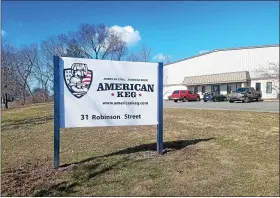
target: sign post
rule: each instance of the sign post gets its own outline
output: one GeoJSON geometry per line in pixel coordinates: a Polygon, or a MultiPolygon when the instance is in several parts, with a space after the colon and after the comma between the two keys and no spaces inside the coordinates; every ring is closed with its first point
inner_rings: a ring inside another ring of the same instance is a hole
{"type": "Polygon", "coordinates": [[[54,167],[57,168],[59,167],[60,162],[59,158],[60,148],[60,75],[59,62],[59,58],[58,56],[54,56],[54,98],[54,167]]]}
{"type": "Polygon", "coordinates": [[[157,134],[157,152],[161,154],[163,153],[163,63],[158,63],[158,117],[157,134]]]}
{"type": "Polygon", "coordinates": [[[53,63],[54,61],[54,167],[58,168],[60,164],[60,128],[93,127],[116,126],[157,125],[157,152],[163,154],[163,63],[130,62],[75,58],[54,56],[53,63]]]}

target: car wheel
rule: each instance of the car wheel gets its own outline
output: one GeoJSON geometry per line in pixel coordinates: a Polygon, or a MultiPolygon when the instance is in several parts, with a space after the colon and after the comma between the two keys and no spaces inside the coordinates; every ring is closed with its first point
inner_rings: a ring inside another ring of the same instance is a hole
{"type": "Polygon", "coordinates": [[[234,101],[230,100],[229,101],[230,103],[234,103],[234,101]]]}
{"type": "Polygon", "coordinates": [[[182,101],[185,102],[186,102],[186,98],[184,97],[182,101]]]}
{"type": "Polygon", "coordinates": [[[207,102],[207,100],[204,100],[204,102],[207,102]]]}
{"type": "Polygon", "coordinates": [[[195,100],[200,101],[200,97],[196,97],[198,98],[195,100]]]}
{"type": "Polygon", "coordinates": [[[246,96],[244,102],[247,103],[249,102],[249,98],[247,97],[246,96]]]}
{"type": "Polygon", "coordinates": [[[261,97],[259,95],[258,98],[257,97],[256,101],[261,101],[261,97]]]}
{"type": "Polygon", "coordinates": [[[174,100],[174,102],[178,102],[178,100],[174,100]]]}

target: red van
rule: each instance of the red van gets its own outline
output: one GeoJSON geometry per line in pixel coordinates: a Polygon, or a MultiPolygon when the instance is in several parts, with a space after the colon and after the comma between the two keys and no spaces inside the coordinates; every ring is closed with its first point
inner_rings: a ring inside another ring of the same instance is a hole
{"type": "Polygon", "coordinates": [[[174,92],[173,90],[172,97],[171,95],[173,101],[175,102],[180,101],[178,100],[185,102],[188,100],[189,101],[200,101],[200,95],[195,93],[191,91],[185,90],[175,90],[174,92]]]}

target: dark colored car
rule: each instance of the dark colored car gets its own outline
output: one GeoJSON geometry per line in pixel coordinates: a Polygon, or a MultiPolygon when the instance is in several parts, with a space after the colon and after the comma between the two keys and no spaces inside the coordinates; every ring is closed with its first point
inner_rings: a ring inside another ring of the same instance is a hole
{"type": "Polygon", "coordinates": [[[204,102],[211,101],[215,102],[222,101],[227,101],[227,97],[224,95],[217,93],[212,93],[214,92],[210,93],[212,92],[208,92],[204,94],[203,98],[204,102]]]}
{"type": "Polygon", "coordinates": [[[241,87],[232,92],[229,96],[229,102],[232,103],[235,101],[241,101],[246,103],[252,101],[261,101],[262,96],[262,92],[261,91],[257,91],[252,87],[241,87]]]}
{"type": "Polygon", "coordinates": [[[176,102],[179,101],[179,100],[184,102],[189,101],[200,101],[200,95],[195,93],[191,91],[185,90],[175,90],[172,94],[171,99],[172,97],[172,101],[173,99],[175,103],[176,102]]]}

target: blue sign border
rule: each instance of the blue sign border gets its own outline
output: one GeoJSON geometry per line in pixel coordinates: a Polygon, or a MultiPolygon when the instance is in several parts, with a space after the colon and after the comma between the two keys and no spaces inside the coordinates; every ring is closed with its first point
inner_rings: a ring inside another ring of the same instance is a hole
{"type": "MultiPolygon", "coordinates": [[[[60,128],[64,128],[65,126],[65,120],[64,97],[64,87],[63,78],[63,69],[60,65],[61,60],[59,56],[54,56],[53,60],[54,64],[54,166],[55,168],[59,168],[60,162],[60,128]]],[[[157,152],[161,154],[163,153],[163,63],[158,63],[158,112],[157,139],[157,152]]]]}
{"type": "Polygon", "coordinates": [[[158,118],[157,135],[157,152],[159,153],[163,153],[163,63],[158,63],[158,118]]]}
{"type": "MultiPolygon", "coordinates": [[[[60,151],[60,113],[61,109],[60,104],[60,102],[64,102],[64,100],[61,100],[60,91],[61,87],[60,84],[60,66],[59,61],[60,63],[60,59],[58,56],[54,56],[54,60],[53,58],[54,64],[54,167],[57,168],[59,167],[60,161],[59,163],[60,155],[59,157],[60,151]]],[[[63,105],[61,105],[61,106],[65,106],[63,105]]]]}

